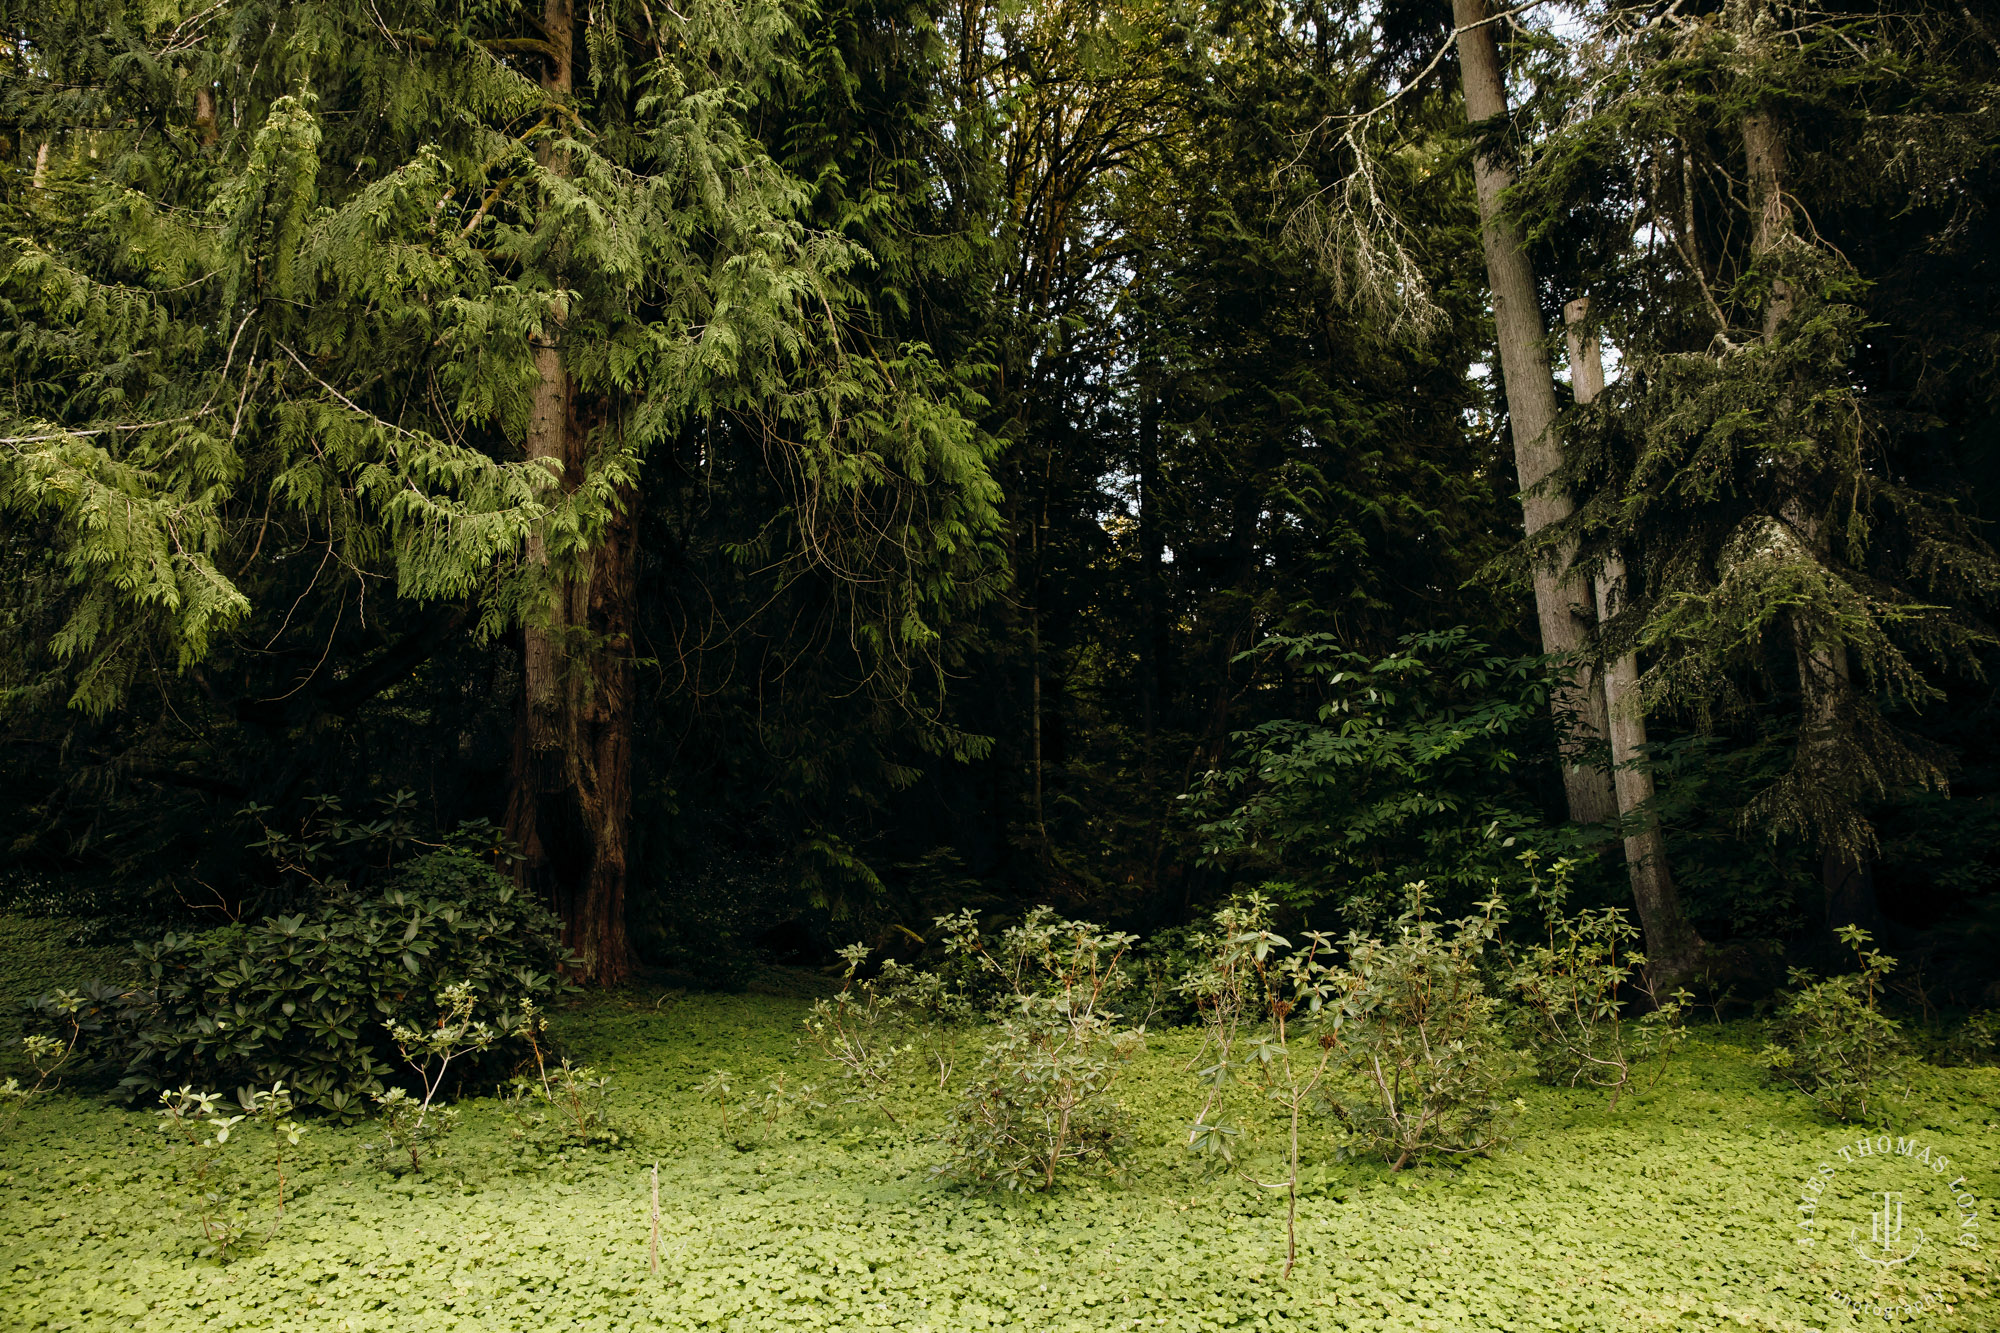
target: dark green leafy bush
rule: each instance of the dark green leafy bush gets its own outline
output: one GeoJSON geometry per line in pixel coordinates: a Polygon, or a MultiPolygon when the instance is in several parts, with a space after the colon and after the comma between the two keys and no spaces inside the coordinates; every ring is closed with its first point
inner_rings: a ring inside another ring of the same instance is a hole
{"type": "Polygon", "coordinates": [[[1651,995],[1645,973],[1646,956],[1633,947],[1641,934],[1621,908],[1566,910],[1572,862],[1558,858],[1545,881],[1537,871],[1534,853],[1524,855],[1531,892],[1545,920],[1545,936],[1517,952],[1508,979],[1518,1002],[1511,1019],[1515,1037],[1533,1059],[1542,1081],[1555,1085],[1587,1085],[1609,1090],[1614,1109],[1642,1064],[1657,1057],[1655,1080],[1671,1050],[1685,1039],[1685,1013],[1690,996],[1684,989],[1663,1000],[1651,995]],[[1654,1000],[1637,1022],[1626,1021],[1627,996],[1636,993],[1654,1000]]]}
{"type": "Polygon", "coordinates": [[[389,1024],[455,982],[472,987],[478,1016],[500,1033],[515,1033],[525,1001],[547,1002],[566,987],[556,971],[564,958],[555,917],[488,866],[468,856],[438,852],[400,866],[377,894],[338,892],[312,911],[142,944],[135,953],[140,989],[129,992],[92,1041],[90,1052],[121,1067],[126,1095],[149,1099],[166,1088],[286,1084],[299,1102],[344,1116],[359,1115],[397,1074],[389,1024]]]}
{"type": "Polygon", "coordinates": [[[1807,969],[1792,969],[1790,977],[1795,990],[1784,999],[1772,1023],[1772,1043],[1764,1049],[1763,1060],[1779,1081],[1790,1084],[1811,1098],[1822,1110],[1844,1121],[1867,1118],[1877,1085],[1903,1071],[1908,1047],[1900,1023],[1879,1009],[1883,982],[1897,960],[1867,946],[1871,938],[1866,930],[1850,925],[1839,929],[1840,939],[1856,951],[1859,971],[1818,981],[1807,969]]]}
{"type": "Polygon", "coordinates": [[[1501,1087],[1514,1072],[1514,1058],[1503,1042],[1495,1002],[1480,980],[1485,953],[1498,933],[1500,904],[1492,899],[1448,929],[1430,909],[1422,883],[1412,886],[1410,904],[1385,937],[1349,935],[1347,975],[1342,981],[1340,1038],[1361,1088],[1358,1096],[1333,1099],[1333,1106],[1359,1150],[1380,1154],[1395,1169],[1430,1159],[1482,1154],[1505,1139],[1511,1118],[1500,1098],[1501,1087]]]}
{"type": "Polygon", "coordinates": [[[2000,1013],[1982,1009],[1971,1012],[1942,1044],[1939,1054],[1942,1063],[1973,1065],[1991,1063],[2000,1053],[2000,1013]]]}
{"type": "Polygon", "coordinates": [[[1501,657],[1460,628],[1405,637],[1393,655],[1378,659],[1343,649],[1331,634],[1267,638],[1253,652],[1279,661],[1319,701],[1311,717],[1277,718],[1233,736],[1231,753],[1188,797],[1206,860],[1299,910],[1335,908],[1354,924],[1373,925],[1392,917],[1402,887],[1420,878],[1451,904],[1468,903],[1509,872],[1509,849],[1524,839],[1545,837],[1532,795],[1522,789],[1518,774],[1547,729],[1548,665],[1539,659],[1501,657]]]}
{"type": "Polygon", "coordinates": [[[953,1112],[948,1139],[955,1153],[939,1173],[1016,1190],[1050,1188],[1062,1171],[1107,1162],[1121,1139],[1125,1113],[1109,1093],[1134,1053],[1144,1044],[1144,1030],[1123,1028],[1111,1002],[1130,984],[1123,960],[1136,937],[1112,932],[1086,921],[1067,921],[1041,906],[989,944],[970,911],[940,920],[951,956],[971,960],[1002,989],[993,1009],[994,1029],[977,1072],[953,1112]]]}

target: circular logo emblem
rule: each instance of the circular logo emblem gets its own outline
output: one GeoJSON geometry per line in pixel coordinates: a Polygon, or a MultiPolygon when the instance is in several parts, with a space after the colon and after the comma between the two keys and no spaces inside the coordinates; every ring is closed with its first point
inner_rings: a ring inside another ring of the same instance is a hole
{"type": "Polygon", "coordinates": [[[1879,1134],[1843,1144],[1802,1181],[1796,1210],[1797,1244],[1812,1254],[1835,1281],[1833,1299],[1857,1312],[1886,1318],[1907,1317],[1943,1306],[1948,1300],[1943,1284],[1954,1255],[1981,1250],[1981,1205],[1966,1176],[1949,1158],[1918,1138],[1879,1134]]]}

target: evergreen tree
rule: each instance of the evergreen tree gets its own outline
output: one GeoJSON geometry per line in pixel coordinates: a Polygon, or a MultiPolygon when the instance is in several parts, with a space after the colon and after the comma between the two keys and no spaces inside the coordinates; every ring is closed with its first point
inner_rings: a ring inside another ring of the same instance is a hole
{"type": "Polygon", "coordinates": [[[1636,762],[1629,734],[1643,727],[1643,703],[1638,697],[1612,698],[1608,686],[1629,681],[1636,671],[1623,655],[1606,671],[1594,669],[1583,649],[1601,611],[1609,613],[1623,589],[1610,556],[1595,589],[1575,563],[1574,538],[1537,541],[1547,530],[1564,531],[1576,503],[1563,475],[1563,449],[1548,355],[1547,334],[1534,269],[1518,220],[1503,212],[1502,199],[1514,183],[1513,146],[1495,139],[1508,122],[1508,104],[1495,29],[1499,18],[1482,0],[1454,0],[1455,35],[1467,120],[1484,138],[1474,149],[1473,168],[1497,339],[1527,536],[1538,549],[1529,563],[1544,651],[1573,661],[1572,686],[1553,698],[1565,756],[1565,781],[1571,818],[1581,823],[1603,823],[1622,816],[1631,823],[1623,850],[1656,984],[1669,988],[1691,972],[1703,944],[1682,908],[1652,812],[1634,807],[1647,794],[1644,781],[1620,780],[1614,768],[1636,762]],[[1591,762],[1590,750],[1609,741],[1613,770],[1591,762]]]}
{"type": "Polygon", "coordinates": [[[1608,6],[1558,96],[1571,101],[1540,145],[1516,206],[1554,252],[1583,256],[1564,280],[1585,291],[1627,366],[1620,383],[1578,415],[1569,483],[1590,500],[1553,540],[1583,542],[1587,559],[1628,558],[1634,597],[1602,630],[1603,652],[1643,652],[1647,698],[1713,726],[1786,708],[1792,737],[1790,765],[1741,810],[1746,827],[1804,837],[1821,850],[1826,925],[1875,924],[1869,803],[1896,791],[1944,782],[1948,756],[1897,721],[1942,695],[1951,672],[1978,669],[1991,634],[1980,616],[2000,585],[2000,567],[1957,498],[1936,434],[1991,418],[1991,399],[1966,423],[1949,423],[1896,385],[1887,364],[1942,332],[1891,283],[1914,253],[1959,250],[1985,206],[1970,185],[1991,175],[1995,149],[1992,43],[1955,11],[1769,7],[1742,0],[1686,13],[1608,6]]]}
{"type": "Polygon", "coordinates": [[[809,187],[772,160],[749,123],[760,100],[795,67],[797,23],[779,6],[698,5],[656,13],[640,1],[591,7],[306,4],[14,12],[9,107],[18,168],[7,180],[9,369],[0,493],[21,521],[39,525],[62,572],[61,624],[46,642],[74,707],[98,716],[120,705],[140,679],[197,665],[286,612],[260,598],[259,574],[302,546],[325,554],[301,601],[361,619],[384,603],[461,603],[484,638],[521,626],[524,692],[509,816],[530,876],[555,896],[589,975],[610,982],[630,967],[623,920],[630,796],[633,534],[649,459],[726,419],[759,444],[752,488],[774,474],[788,503],[763,519],[764,549],[869,590],[851,601],[851,627],[871,668],[919,660],[980,566],[996,500],[960,382],[919,343],[877,345],[852,273],[866,255],[853,240],[808,222],[809,187]]]}

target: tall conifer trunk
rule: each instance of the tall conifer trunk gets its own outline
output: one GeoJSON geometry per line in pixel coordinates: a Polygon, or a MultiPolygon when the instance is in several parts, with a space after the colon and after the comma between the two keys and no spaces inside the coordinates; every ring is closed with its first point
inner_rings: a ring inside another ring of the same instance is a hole
{"type": "MultiPolygon", "coordinates": [[[[1625,830],[1624,849],[1635,904],[1643,927],[1649,977],[1657,991],[1668,990],[1690,976],[1705,945],[1682,911],[1659,823],[1649,807],[1655,793],[1652,775],[1644,765],[1647,730],[1635,653],[1627,652],[1605,665],[1602,677],[1618,810],[1625,830]]],[[[1574,393],[1580,405],[1595,401],[1605,384],[1597,337],[1587,329],[1588,299],[1572,301],[1564,310],[1574,393]]],[[[1626,570],[1622,556],[1614,553],[1594,580],[1593,587],[1600,624],[1617,614],[1626,595],[1626,570]]]]}
{"type": "MultiPolygon", "coordinates": [[[[523,694],[513,753],[507,828],[523,854],[518,877],[552,904],[564,923],[565,941],[580,957],[584,978],[607,986],[630,976],[631,958],[624,922],[631,799],[633,671],[631,653],[636,591],[636,495],[627,492],[581,566],[552,579],[547,604],[523,631],[523,694]]],[[[558,314],[533,345],[537,374],[526,446],[529,458],[546,461],[568,490],[584,475],[593,427],[603,427],[603,414],[581,399],[561,357],[562,319],[558,314]]],[[[570,0],[545,0],[544,23],[551,52],[543,84],[553,97],[567,99],[572,89],[574,10],[570,0]]],[[[544,566],[549,555],[538,534],[529,539],[529,561],[544,566]]],[[[545,148],[543,164],[560,172],[560,156],[545,148]]]]}
{"type": "MultiPolygon", "coordinates": [[[[1509,164],[1483,152],[1475,155],[1474,172],[1482,236],[1527,535],[1531,537],[1573,511],[1569,496],[1542,484],[1561,462],[1556,403],[1532,268],[1518,227],[1501,213],[1500,197],[1514,180],[1509,164]]],[[[1584,761],[1584,751],[1607,733],[1603,685],[1581,660],[1594,609],[1588,586],[1570,567],[1566,553],[1559,561],[1538,563],[1532,578],[1543,651],[1573,655],[1579,664],[1553,701],[1564,764],[1563,774],[1570,816],[1578,823],[1602,824],[1616,818],[1617,802],[1610,773],[1584,761]]],[[[1452,0],[1467,117],[1474,126],[1507,112],[1498,48],[1484,0],[1452,0]]]]}
{"type": "MultiPolygon", "coordinates": [[[[1807,751],[1807,762],[1820,766],[1839,764],[1838,745],[1853,684],[1846,645],[1805,612],[1795,611],[1787,618],[1802,696],[1799,746],[1807,751]]],[[[1775,113],[1763,107],[1746,114],[1742,126],[1755,254],[1762,260],[1780,248],[1791,230],[1791,213],[1784,196],[1785,154],[1783,125],[1775,113]]],[[[1826,929],[1855,923],[1879,934],[1881,923],[1870,864],[1857,847],[1831,842],[1821,856],[1826,929]]],[[[1825,528],[1802,494],[1795,492],[1782,503],[1780,516],[1806,548],[1822,559],[1826,553],[1825,528]]],[[[1763,313],[1762,332],[1765,343],[1773,343],[1796,305],[1796,293],[1783,277],[1775,279],[1763,313]]],[[[1742,5],[1737,21],[1746,52],[1754,55],[1756,5],[1742,5]]]]}
{"type": "MultiPolygon", "coordinates": [[[[1570,550],[1535,568],[1533,586],[1544,652],[1570,654],[1580,663],[1554,702],[1570,817],[1578,823],[1607,823],[1640,809],[1651,794],[1651,779],[1630,762],[1644,745],[1643,716],[1638,712],[1636,662],[1628,658],[1612,665],[1630,674],[1623,720],[1615,720],[1608,705],[1606,680],[1583,664],[1587,635],[1607,607],[1572,566],[1570,550]],[[1618,775],[1584,761],[1584,752],[1599,739],[1609,739],[1618,775]]],[[[1501,196],[1514,180],[1508,163],[1482,152],[1475,155],[1474,172],[1483,244],[1528,537],[1573,512],[1571,496],[1544,483],[1562,462],[1555,395],[1533,270],[1519,228],[1501,212],[1501,196]]],[[[1675,984],[1691,970],[1702,944],[1677,900],[1657,825],[1642,822],[1623,847],[1654,978],[1675,984]]],[[[1506,114],[1507,105],[1498,49],[1485,0],[1452,0],[1467,116],[1474,126],[1506,114]]]]}

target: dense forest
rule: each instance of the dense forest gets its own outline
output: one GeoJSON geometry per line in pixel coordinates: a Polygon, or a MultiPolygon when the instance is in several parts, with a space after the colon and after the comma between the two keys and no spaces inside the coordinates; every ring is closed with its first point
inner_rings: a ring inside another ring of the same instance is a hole
{"type": "Polygon", "coordinates": [[[2000,1328],[1992,1244],[2000,1159],[2000,0],[59,0],[0,0],[0,1317],[7,1329],[764,1333],[1291,1329],[1427,1333],[2000,1328]]]}
{"type": "Polygon", "coordinates": [[[1999,14],[1985,3],[1324,4],[638,0],[6,3],[0,131],[1,824],[0,894],[17,909],[181,927],[290,911],[417,848],[470,837],[558,914],[581,976],[608,985],[650,967],[726,984],[746,958],[821,963],[847,938],[905,942],[961,909],[1015,916],[1036,903],[1146,933],[1194,922],[1246,887],[1324,930],[1379,923],[1416,879],[1457,907],[1526,893],[1521,853],[1572,858],[1585,900],[1632,909],[1657,974],[1752,996],[1853,923],[1896,945],[1921,1003],[1978,1003],[2000,955],[2000,760],[1992,680],[2000,475],[1999,14]]]}

